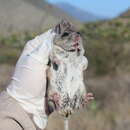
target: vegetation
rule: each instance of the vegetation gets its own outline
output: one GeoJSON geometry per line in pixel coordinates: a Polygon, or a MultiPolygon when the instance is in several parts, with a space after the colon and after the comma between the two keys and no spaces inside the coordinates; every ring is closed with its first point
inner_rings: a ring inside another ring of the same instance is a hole
{"type": "MultiPolygon", "coordinates": [[[[96,74],[102,75],[103,74],[114,73],[119,70],[123,69],[128,71],[130,70],[129,65],[130,61],[129,60],[130,52],[129,54],[130,48],[130,21],[127,20],[123,17],[108,21],[98,22],[94,23],[84,24],[81,29],[81,32],[83,36],[84,40],[84,45],[86,50],[86,54],[89,60],[89,70],[91,70],[96,74]]],[[[0,40],[0,62],[1,64],[5,63],[9,63],[11,64],[15,63],[25,43],[29,40],[36,36],[39,33],[24,32],[26,33],[21,33],[13,34],[7,37],[1,37],[0,40]]]]}
{"type": "Polygon", "coordinates": [[[89,67],[97,73],[95,74],[105,74],[117,71],[118,68],[123,69],[121,68],[129,69],[129,63],[130,63],[129,59],[130,53],[129,54],[130,48],[130,22],[126,23],[121,19],[114,19],[114,20],[103,22],[101,22],[86,24],[82,27],[81,31],[83,35],[84,39],[84,45],[86,49],[86,54],[89,60],[89,67]]]}

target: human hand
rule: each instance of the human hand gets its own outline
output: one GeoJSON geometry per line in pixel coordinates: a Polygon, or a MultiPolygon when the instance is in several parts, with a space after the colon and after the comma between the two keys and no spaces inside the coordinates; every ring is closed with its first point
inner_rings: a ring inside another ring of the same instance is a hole
{"type": "Polygon", "coordinates": [[[52,49],[53,45],[53,40],[55,36],[55,34],[52,29],[48,31],[39,36],[38,36],[34,39],[28,42],[27,43],[25,46],[23,51],[16,65],[15,70],[10,83],[8,86],[7,91],[9,94],[11,96],[16,99],[21,106],[29,113],[33,114],[33,117],[34,121],[37,125],[38,126],[43,129],[46,125],[47,120],[47,116],[45,112],[45,105],[44,107],[46,88],[46,71],[48,67],[47,65],[50,53],[52,49]]]}

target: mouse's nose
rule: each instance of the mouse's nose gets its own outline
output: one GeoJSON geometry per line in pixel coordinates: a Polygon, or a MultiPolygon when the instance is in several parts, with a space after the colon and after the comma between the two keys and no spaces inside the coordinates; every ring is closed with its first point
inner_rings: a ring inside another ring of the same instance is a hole
{"type": "Polygon", "coordinates": [[[76,33],[75,37],[74,38],[74,45],[72,46],[79,46],[80,35],[76,33]]]}

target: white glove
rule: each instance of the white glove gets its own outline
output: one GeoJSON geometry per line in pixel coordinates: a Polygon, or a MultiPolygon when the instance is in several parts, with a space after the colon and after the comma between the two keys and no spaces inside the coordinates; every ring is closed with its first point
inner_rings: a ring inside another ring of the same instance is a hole
{"type": "Polygon", "coordinates": [[[7,89],[8,94],[17,100],[20,105],[29,113],[33,114],[33,117],[34,121],[38,127],[42,129],[46,127],[47,121],[47,116],[45,112],[45,103],[46,83],[46,74],[48,59],[50,53],[53,45],[53,40],[55,36],[55,33],[54,33],[51,28],[50,30],[46,32],[41,35],[30,41],[26,44],[24,49],[16,65],[15,71],[11,81],[7,89]]]}

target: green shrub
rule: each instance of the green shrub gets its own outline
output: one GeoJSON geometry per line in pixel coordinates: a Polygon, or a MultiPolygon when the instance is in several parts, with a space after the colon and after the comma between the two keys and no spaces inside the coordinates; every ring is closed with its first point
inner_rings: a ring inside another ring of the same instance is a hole
{"type": "Polygon", "coordinates": [[[10,48],[12,49],[8,48],[4,48],[0,49],[0,64],[9,63],[7,64],[11,63],[11,64],[15,63],[17,59],[20,54],[20,51],[18,49],[14,49],[10,48]]]}
{"type": "MultiPolygon", "coordinates": [[[[86,24],[84,26],[81,30],[83,37],[84,41],[84,45],[86,52],[86,56],[88,57],[89,63],[89,68],[93,70],[94,70],[95,74],[101,74],[99,75],[111,73],[112,72],[116,72],[117,68],[121,67],[122,63],[122,62],[127,63],[129,55],[130,47],[128,49],[127,53],[124,53],[126,49],[125,46],[130,43],[130,26],[129,28],[126,24],[125,27],[122,22],[117,20],[112,20],[112,21],[96,23],[86,24]]],[[[128,64],[125,64],[125,65],[127,69],[128,64]]]]}

